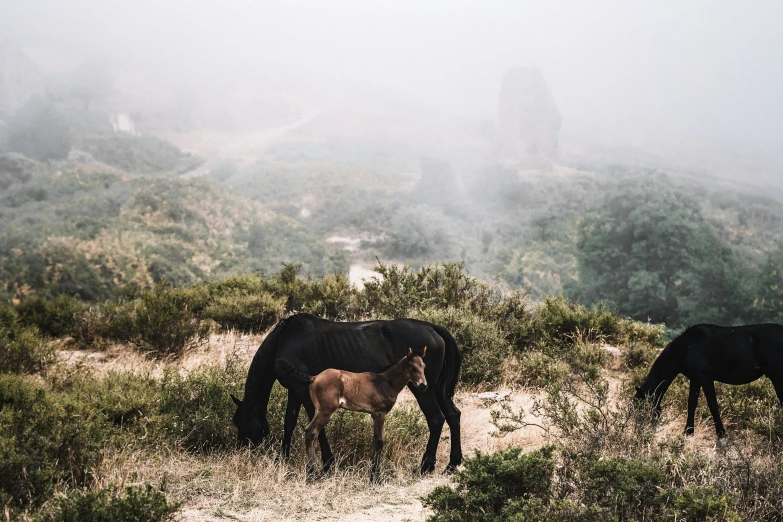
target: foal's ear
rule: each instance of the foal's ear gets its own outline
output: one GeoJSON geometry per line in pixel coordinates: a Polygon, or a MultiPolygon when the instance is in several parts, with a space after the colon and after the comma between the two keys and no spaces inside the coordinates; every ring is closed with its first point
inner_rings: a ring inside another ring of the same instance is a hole
{"type": "Polygon", "coordinates": [[[412,349],[409,345],[407,352],[407,357],[411,357],[413,353],[412,350],[412,349]]]}
{"type": "Polygon", "coordinates": [[[232,394],[230,394],[230,396],[233,401],[236,405],[237,407],[241,407],[242,401],[236,397],[232,394]]]}
{"type": "Polygon", "coordinates": [[[427,346],[424,346],[420,354],[419,355],[422,359],[425,355],[427,350],[427,346]]]}

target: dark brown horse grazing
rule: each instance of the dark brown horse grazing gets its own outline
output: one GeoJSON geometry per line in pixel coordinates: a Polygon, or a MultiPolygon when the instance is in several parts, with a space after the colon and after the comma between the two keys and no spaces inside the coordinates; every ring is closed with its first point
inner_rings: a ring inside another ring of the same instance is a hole
{"type": "MultiPolygon", "coordinates": [[[[460,429],[460,411],[454,403],[453,398],[460,371],[462,357],[454,339],[447,329],[441,326],[413,319],[399,319],[387,321],[341,322],[328,321],[309,314],[296,314],[280,321],[264,340],[254,357],[248,372],[243,400],[231,396],[238,407],[233,418],[239,444],[259,444],[270,432],[267,412],[271,391],[276,380],[288,390],[288,403],[285,411],[281,456],[289,457],[293,432],[302,406],[311,420],[316,411],[310,397],[308,383],[294,377],[291,369],[307,375],[316,375],[329,368],[357,372],[382,372],[405,356],[408,346],[428,346],[425,362],[428,388],[423,391],[408,385],[427,422],[429,436],[419,469],[423,474],[435,469],[437,450],[444,422],[450,427],[450,454],[446,472],[454,472],[462,460],[460,429]]],[[[328,468],[334,458],[326,436],[326,430],[322,430],[318,436],[324,466],[328,468]]]]}
{"type": "Polygon", "coordinates": [[[657,412],[661,409],[661,399],[675,377],[683,373],[690,381],[688,412],[685,434],[692,434],[694,430],[694,417],[700,390],[703,389],[719,438],[726,434],[721,420],[713,381],[736,385],[749,383],[765,375],[771,380],[781,405],[783,405],[783,324],[763,324],[729,327],[703,324],[690,327],[667,345],[655,361],[644,383],[637,389],[636,399],[650,397],[657,412]]]}
{"type": "Polygon", "coordinates": [[[310,382],[310,396],[315,408],[315,414],[305,430],[307,461],[307,473],[312,474],[315,470],[315,439],[339,408],[371,414],[374,426],[374,451],[370,475],[370,483],[378,482],[380,461],[384,442],[383,433],[386,416],[394,405],[400,392],[410,383],[422,392],[427,389],[427,383],[424,371],[425,365],[422,359],[426,353],[426,345],[419,354],[415,353],[409,348],[406,356],[382,373],[365,372],[356,373],[334,369],[328,369],[313,377],[302,374],[298,375],[310,382]]]}

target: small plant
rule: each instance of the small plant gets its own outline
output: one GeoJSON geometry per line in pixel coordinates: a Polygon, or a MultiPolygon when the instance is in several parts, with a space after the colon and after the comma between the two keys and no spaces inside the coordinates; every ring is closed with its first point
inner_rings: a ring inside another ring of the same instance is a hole
{"type": "Polygon", "coordinates": [[[203,311],[202,316],[214,319],[223,329],[235,329],[240,331],[257,333],[262,332],[274,325],[284,313],[284,303],[281,299],[277,299],[265,291],[257,294],[249,294],[231,295],[216,297],[203,311]]]}
{"type": "Polygon", "coordinates": [[[495,323],[484,319],[468,310],[450,307],[443,310],[429,309],[418,311],[413,317],[446,327],[452,334],[463,356],[460,378],[460,382],[471,384],[482,384],[498,382],[503,374],[503,366],[505,361],[511,353],[511,347],[503,333],[495,323]]]}
{"type": "Polygon", "coordinates": [[[136,306],[135,323],[136,332],[132,341],[139,349],[156,357],[179,356],[187,349],[204,341],[210,329],[191,311],[187,293],[175,289],[164,281],[155,286],[152,290],[144,291],[140,294],[138,305],[136,306]]]}
{"type": "Polygon", "coordinates": [[[147,483],[145,486],[128,486],[122,489],[112,485],[95,492],[85,492],[78,490],[72,490],[55,498],[52,507],[48,508],[40,518],[42,522],[163,522],[173,519],[181,503],[169,501],[163,491],[147,483]]]}
{"type": "Polygon", "coordinates": [[[59,337],[70,335],[74,324],[74,316],[85,307],[78,299],[66,294],[60,294],[53,297],[49,297],[41,295],[35,295],[25,298],[16,308],[22,322],[28,325],[37,326],[42,333],[54,337],[59,337]]]}
{"type": "Polygon", "coordinates": [[[54,346],[40,338],[38,328],[34,326],[23,326],[15,310],[9,306],[0,304],[0,372],[21,373],[32,373],[42,369],[55,360],[54,346]]]}
{"type": "Polygon", "coordinates": [[[493,454],[487,455],[477,452],[476,456],[465,461],[465,469],[456,474],[457,487],[439,486],[423,499],[423,504],[433,510],[435,514],[427,520],[431,522],[464,521],[499,521],[507,520],[516,513],[522,512],[531,503],[535,506],[547,505],[552,495],[552,483],[555,467],[553,456],[553,447],[549,446],[522,456],[520,448],[513,448],[493,454]]]}
{"type": "Polygon", "coordinates": [[[50,392],[18,376],[0,374],[0,503],[20,508],[33,507],[40,504],[51,495],[57,485],[62,484],[77,488],[89,485],[93,470],[102,460],[102,448],[107,436],[107,426],[102,416],[95,410],[66,395],[50,392]]]}

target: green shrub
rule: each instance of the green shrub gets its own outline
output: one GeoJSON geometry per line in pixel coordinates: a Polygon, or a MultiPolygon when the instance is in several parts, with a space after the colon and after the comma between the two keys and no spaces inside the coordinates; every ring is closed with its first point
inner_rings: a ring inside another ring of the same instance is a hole
{"type": "Polygon", "coordinates": [[[559,351],[581,342],[604,342],[616,345],[624,345],[634,343],[645,343],[652,346],[662,345],[664,329],[660,326],[641,323],[622,317],[606,308],[603,303],[598,303],[589,308],[562,298],[549,297],[533,311],[533,321],[531,341],[544,349],[559,351]]]}
{"type": "Polygon", "coordinates": [[[617,457],[600,460],[590,456],[580,466],[581,491],[585,505],[596,505],[604,508],[615,517],[621,520],[627,520],[652,517],[660,511],[662,499],[658,496],[666,478],[662,469],[655,463],[617,457]]]}
{"type": "Polygon", "coordinates": [[[54,346],[41,339],[37,327],[33,326],[23,326],[15,310],[11,307],[0,303],[0,372],[23,373],[31,373],[42,369],[55,360],[56,356],[54,346]]]}
{"type": "Polygon", "coordinates": [[[168,283],[164,282],[156,285],[153,289],[141,292],[135,311],[135,334],[132,341],[139,349],[156,357],[179,356],[187,349],[205,340],[209,332],[209,327],[201,321],[190,309],[190,295],[186,292],[172,288],[168,283]]]}
{"type": "Polygon", "coordinates": [[[521,384],[537,388],[542,388],[547,385],[561,382],[569,373],[568,365],[551,357],[545,353],[531,351],[522,354],[514,371],[515,380],[521,384]]]}
{"type": "Polygon", "coordinates": [[[22,322],[28,325],[37,326],[42,333],[54,337],[59,337],[70,335],[74,324],[74,316],[84,308],[83,304],[71,295],[61,294],[51,297],[36,294],[24,299],[16,308],[22,322]]]}
{"type": "Polygon", "coordinates": [[[464,268],[464,263],[451,263],[425,266],[416,271],[409,266],[387,265],[380,262],[373,268],[382,278],[366,280],[362,296],[362,308],[365,314],[391,318],[406,317],[416,310],[429,308],[442,309],[451,307],[468,309],[486,318],[499,298],[488,287],[469,275],[464,268]]]}
{"type": "MultiPolygon", "coordinates": [[[[669,511],[669,517],[686,522],[693,522],[711,520],[727,522],[738,522],[742,520],[734,507],[735,502],[731,497],[721,493],[712,487],[685,487],[670,492],[672,505],[669,511]]],[[[774,520],[773,517],[766,520],[774,520]]]]}
{"type": "Polygon", "coordinates": [[[172,369],[167,369],[159,385],[159,408],[161,427],[172,442],[189,450],[198,451],[212,450],[232,446],[236,440],[236,430],[231,422],[236,408],[229,394],[241,395],[246,376],[246,368],[231,357],[224,367],[210,366],[191,372],[185,376],[172,369]]]}
{"type": "Polygon", "coordinates": [[[452,334],[463,356],[463,360],[460,375],[460,382],[471,384],[497,383],[502,376],[504,364],[511,352],[511,348],[503,333],[498,327],[496,323],[486,320],[468,310],[450,307],[445,309],[425,309],[414,312],[413,317],[446,327],[452,334]]]}
{"type": "Polygon", "coordinates": [[[99,348],[111,341],[130,342],[139,337],[139,330],[136,323],[136,301],[108,301],[102,305],[85,308],[75,314],[71,334],[76,344],[85,347],[95,347],[99,348]]]}
{"type": "Polygon", "coordinates": [[[147,483],[146,486],[127,486],[123,490],[113,485],[94,492],[84,492],[77,490],[72,490],[54,499],[53,506],[48,508],[40,518],[42,522],[162,522],[173,519],[180,504],[170,502],[162,491],[147,483]]]}
{"type": "Polygon", "coordinates": [[[310,276],[303,278],[298,276],[302,267],[302,263],[284,263],[282,268],[273,278],[266,282],[266,288],[276,296],[285,299],[286,310],[290,312],[307,312],[331,319],[346,319],[353,315],[352,305],[353,291],[346,276],[342,274],[324,276],[321,280],[314,279],[310,276]]]}
{"type": "Polygon", "coordinates": [[[60,484],[78,488],[89,484],[93,469],[101,462],[107,433],[107,426],[102,416],[96,411],[65,395],[48,392],[21,377],[9,375],[0,375],[0,501],[5,505],[24,507],[38,505],[51,495],[55,487],[60,484]]]}
{"type": "Polygon", "coordinates": [[[465,468],[456,475],[457,487],[439,486],[423,499],[423,504],[433,510],[434,515],[429,518],[428,522],[477,521],[507,521],[513,513],[523,511],[526,504],[537,501],[546,505],[552,494],[552,483],[555,467],[552,446],[523,455],[518,447],[487,455],[477,452],[476,456],[465,460],[465,468]]]}
{"type": "Polygon", "coordinates": [[[213,319],[224,329],[235,329],[240,331],[257,333],[262,332],[274,325],[283,314],[285,305],[282,299],[276,298],[266,292],[261,293],[220,296],[214,298],[202,313],[202,317],[213,319]]]}

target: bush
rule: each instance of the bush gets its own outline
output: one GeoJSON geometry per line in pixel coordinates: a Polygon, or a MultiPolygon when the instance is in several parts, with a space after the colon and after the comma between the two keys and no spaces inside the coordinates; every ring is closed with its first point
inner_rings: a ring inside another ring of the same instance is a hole
{"type": "Polygon", "coordinates": [[[460,378],[461,382],[471,384],[486,384],[498,382],[502,376],[504,364],[511,352],[511,348],[502,331],[497,327],[496,323],[486,320],[467,310],[450,307],[444,310],[432,309],[426,309],[412,313],[413,317],[446,327],[452,334],[463,356],[460,378]]]}
{"type": "Polygon", "coordinates": [[[202,316],[213,319],[224,329],[234,329],[246,332],[260,333],[274,325],[284,313],[285,304],[282,299],[276,298],[268,293],[264,293],[220,296],[215,298],[203,311],[202,316]]]}
{"type": "Polygon", "coordinates": [[[623,345],[637,342],[657,346],[663,344],[663,326],[646,324],[623,318],[610,310],[602,303],[598,303],[589,308],[562,298],[549,297],[533,311],[532,341],[545,349],[561,350],[575,344],[579,341],[604,342],[616,345],[623,345]]]}
{"type": "Polygon", "coordinates": [[[109,341],[131,342],[139,337],[139,332],[136,322],[136,302],[128,302],[120,300],[107,302],[100,306],[85,308],[74,315],[74,321],[71,334],[76,344],[85,347],[101,347],[109,341]]]}
{"type": "Polygon", "coordinates": [[[50,496],[57,485],[61,484],[77,488],[89,485],[93,469],[102,461],[102,450],[107,434],[107,426],[101,415],[94,410],[64,395],[48,392],[21,377],[9,375],[0,375],[0,503],[17,507],[37,506],[50,496]]]}
{"type": "Polygon", "coordinates": [[[22,325],[16,311],[11,307],[0,303],[0,372],[21,373],[32,373],[42,369],[55,360],[56,356],[54,346],[42,340],[36,327],[27,327],[22,325]]]}
{"type": "Polygon", "coordinates": [[[163,429],[167,436],[174,444],[193,451],[201,451],[217,449],[233,446],[236,440],[236,431],[231,421],[236,408],[229,394],[241,395],[248,369],[230,357],[224,367],[209,366],[192,372],[185,376],[174,370],[168,368],[159,384],[158,405],[163,429]]]}
{"type": "Polygon", "coordinates": [[[75,315],[85,307],[78,299],[66,294],[60,294],[53,297],[49,297],[41,295],[35,295],[25,298],[16,308],[23,323],[36,326],[45,334],[54,337],[59,337],[70,335],[73,329],[75,315]]]}
{"type": "Polygon", "coordinates": [[[142,291],[135,312],[135,334],[131,341],[140,349],[156,357],[179,356],[187,349],[205,340],[209,331],[208,325],[202,323],[190,308],[190,296],[188,292],[174,289],[165,281],[156,285],[152,290],[142,291]]]}
{"type": "Polygon", "coordinates": [[[173,519],[180,504],[169,502],[163,491],[146,484],[146,486],[129,486],[121,490],[115,486],[109,486],[95,492],[85,492],[73,490],[55,498],[52,507],[46,509],[40,520],[44,522],[162,522],[173,519]]]}
{"type": "Polygon", "coordinates": [[[423,504],[434,511],[434,515],[428,519],[429,522],[476,521],[507,521],[514,513],[523,510],[526,504],[532,500],[538,500],[537,505],[548,503],[552,493],[552,481],[555,469],[552,446],[522,456],[520,448],[513,448],[493,454],[487,455],[477,452],[476,456],[465,461],[465,468],[456,475],[457,487],[439,486],[423,499],[423,504]]]}

